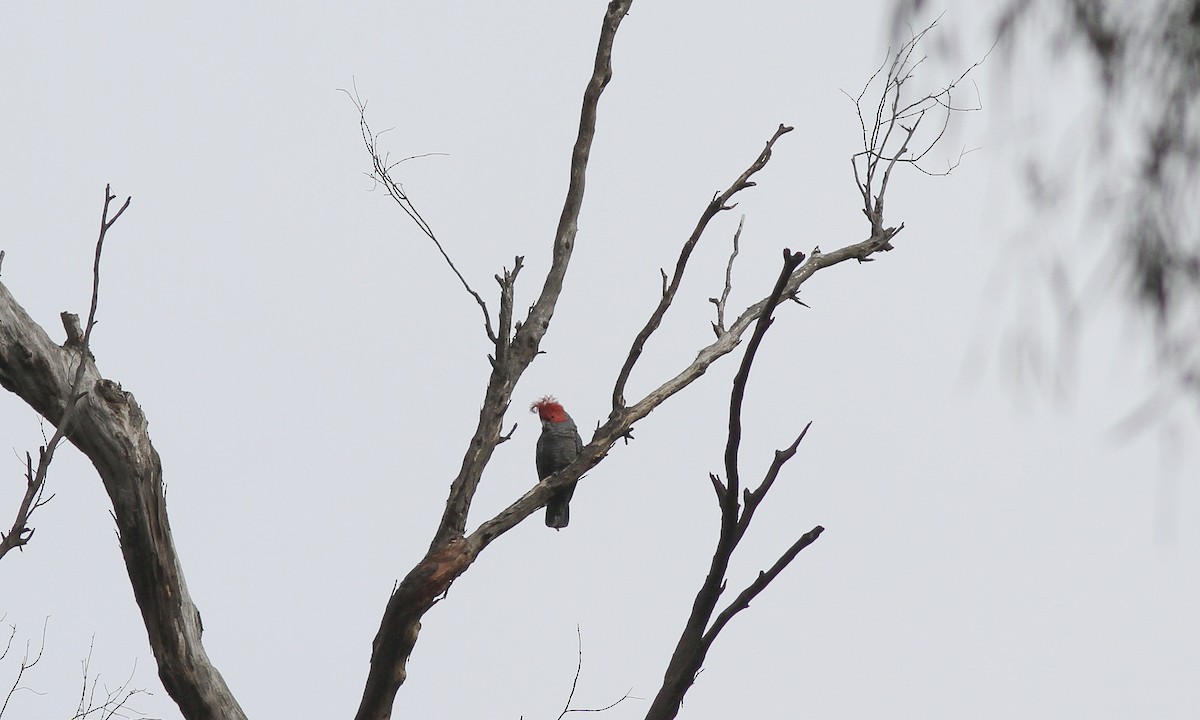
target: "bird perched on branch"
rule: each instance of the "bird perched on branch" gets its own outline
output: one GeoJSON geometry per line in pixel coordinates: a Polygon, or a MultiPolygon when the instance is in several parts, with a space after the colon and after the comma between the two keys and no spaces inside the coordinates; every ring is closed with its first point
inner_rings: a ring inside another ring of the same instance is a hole
{"type": "MultiPolygon", "coordinates": [[[[532,403],[530,410],[538,414],[542,424],[542,432],[537,443],[535,460],[539,480],[544,479],[569,465],[580,454],[583,444],[575,423],[556,399],[550,396],[546,396],[532,403]]],[[[565,528],[569,522],[569,502],[574,492],[576,482],[572,483],[556,491],[547,504],[545,521],[547,526],[557,529],[565,528]]]]}

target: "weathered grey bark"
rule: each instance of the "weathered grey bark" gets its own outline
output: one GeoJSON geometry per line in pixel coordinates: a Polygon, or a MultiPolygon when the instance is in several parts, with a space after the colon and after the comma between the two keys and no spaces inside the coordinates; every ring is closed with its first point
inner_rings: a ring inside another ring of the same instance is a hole
{"type": "Polygon", "coordinates": [[[188,593],[170,530],[163,490],[161,461],[149,438],[146,419],[131,393],[123,391],[118,383],[102,378],[93,361],[76,347],[57,346],[0,283],[0,385],[17,395],[52,424],[62,418],[79,362],[84,362],[83,388],[66,438],[90,459],[97,470],[111,500],[127,571],[144,621],[163,684],[188,720],[239,720],[245,716],[217,670],[210,663],[202,645],[200,616],[188,593]]]}

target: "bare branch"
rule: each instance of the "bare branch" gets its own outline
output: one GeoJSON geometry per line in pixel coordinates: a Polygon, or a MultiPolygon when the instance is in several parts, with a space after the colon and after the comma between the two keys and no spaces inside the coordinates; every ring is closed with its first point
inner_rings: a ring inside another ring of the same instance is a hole
{"type": "Polygon", "coordinates": [[[604,712],[613,708],[619,705],[626,700],[631,699],[638,699],[633,697],[630,690],[626,692],[623,696],[610,704],[599,708],[575,708],[568,710],[561,715],[560,718],[569,713],[593,713],[604,712]]]}
{"type": "Polygon", "coordinates": [[[108,215],[110,204],[115,197],[111,192],[111,185],[106,185],[105,192],[105,197],[99,232],[94,255],[93,274],[93,285],[88,320],[83,339],[83,345],[85,349],[90,348],[90,337],[96,322],[95,318],[98,305],[98,296],[100,277],[100,266],[103,244],[108,230],[112,227],[128,208],[131,202],[131,196],[127,196],[123,204],[110,219],[108,215]]]}
{"type": "Polygon", "coordinates": [[[719,505],[723,504],[725,495],[727,491],[725,486],[716,474],[712,473],[709,473],[710,481],[714,489],[719,505]]]}
{"type": "Polygon", "coordinates": [[[580,625],[577,623],[577,667],[573,678],[572,685],[563,709],[559,716],[559,720],[565,716],[568,712],[575,693],[582,668],[582,638],[580,625]]]}
{"type": "Polygon", "coordinates": [[[513,310],[515,283],[518,275],[523,266],[523,256],[515,256],[512,270],[503,269],[503,275],[494,276],[501,289],[501,296],[499,318],[499,334],[495,341],[496,349],[495,360],[502,365],[508,363],[508,352],[513,335],[513,310]]]}
{"type": "MultiPolygon", "coordinates": [[[[726,609],[713,626],[709,626],[718,601],[726,585],[726,574],[731,559],[753,514],[749,500],[756,506],[773,482],[780,466],[793,455],[807,428],[787,450],[776,453],[776,461],[756,493],[747,493],[748,507],[739,514],[739,477],[738,456],[742,433],[741,416],[745,393],[756,354],[772,322],[771,312],[786,295],[788,284],[805,255],[784,250],[782,267],[775,285],[758,316],[754,330],[732,384],[727,442],[724,460],[726,478],[723,485],[710,473],[721,507],[720,532],[707,575],[696,595],[692,608],[664,675],[663,682],[646,715],[647,720],[670,720],[676,716],[683,699],[701,668],[712,641],[737,610],[726,609]]],[[[819,535],[819,528],[804,545],[795,544],[775,566],[738,598],[746,603],[769,584],[796,555],[819,535]]]]}
{"type": "MultiPolygon", "coordinates": [[[[11,649],[12,643],[15,637],[16,632],[16,628],[14,625],[10,625],[10,634],[8,639],[6,640],[4,649],[0,653],[0,660],[6,658],[11,649]]],[[[1,621],[7,616],[0,616],[0,621],[1,621]]]]}
{"type": "Polygon", "coordinates": [[[703,637],[703,646],[706,653],[721,631],[736,614],[749,607],[750,602],[768,586],[791,562],[801,551],[813,543],[824,532],[824,528],[818,525],[803,535],[781,555],[779,559],[766,572],[760,572],[756,579],[740,593],[736,599],[719,614],[703,637]]]}
{"type": "Polygon", "coordinates": [[[552,261],[540,295],[528,315],[519,340],[537,346],[548,327],[559,296],[573,250],[586,186],[586,172],[595,135],[600,96],[612,76],[612,50],[617,30],[632,5],[632,0],[611,0],[607,7],[591,77],[584,92],[577,138],[572,151],[567,192],[556,230],[552,253],[552,261]]]}
{"type": "Polygon", "coordinates": [[[972,71],[979,67],[987,56],[972,64],[950,83],[940,89],[910,101],[904,98],[905,87],[925,58],[915,58],[918,43],[938,24],[936,18],[929,26],[916,33],[886,60],[872,76],[857,97],[851,98],[855,104],[862,135],[862,149],[851,157],[856,184],[863,201],[863,212],[871,223],[873,233],[882,229],[883,203],[892,172],[898,163],[908,164],[927,175],[946,175],[955,169],[965,152],[944,171],[931,171],[920,163],[944,138],[952,113],[973,111],[982,108],[978,102],[973,106],[957,106],[952,102],[953,93],[972,71]],[[914,145],[918,130],[928,113],[938,109],[941,115],[939,123],[931,138],[914,145]],[[865,97],[882,73],[882,84],[878,98],[871,105],[872,122],[868,125],[866,118],[865,97]]]}
{"type": "Polygon", "coordinates": [[[577,625],[577,637],[578,641],[577,650],[578,661],[570,692],[563,709],[558,716],[559,720],[571,713],[588,713],[603,712],[613,708],[631,697],[629,690],[620,698],[606,706],[598,708],[571,708],[570,705],[576,691],[582,668],[582,638],[579,625],[577,625]]]}
{"type": "Polygon", "coordinates": [[[744,499],[744,510],[738,524],[738,535],[739,539],[746,532],[757,508],[774,483],[783,465],[795,455],[799,445],[805,437],[812,424],[810,420],[790,446],[784,449],[776,451],[773,461],[759,487],[752,491],[747,490],[744,499]]]}
{"type": "Polygon", "coordinates": [[[777,303],[783,298],[787,284],[795,270],[806,257],[802,252],[794,254],[786,248],[783,252],[783,267],[770,297],[770,301],[759,316],[754,330],[738,370],[734,378],[730,404],[729,425],[725,457],[726,485],[729,496],[736,496],[739,489],[739,473],[738,456],[741,438],[741,419],[745,390],[756,354],[767,331],[773,323],[772,311],[777,303]]]}
{"type": "Polygon", "coordinates": [[[110,690],[106,684],[104,691],[105,695],[98,705],[96,696],[100,683],[100,675],[89,678],[90,665],[94,646],[94,635],[87,654],[82,663],[82,680],[79,700],[76,711],[70,720],[86,720],[98,715],[101,720],[109,720],[115,716],[125,718],[143,714],[127,707],[130,700],[138,695],[151,694],[142,688],[130,688],[136,669],[136,661],[129,675],[115,690],[110,690]]]}
{"type": "Polygon", "coordinates": [[[739,192],[755,185],[750,179],[769,162],[775,142],[794,128],[780,124],[754,162],[723,192],[713,197],[702,213],[692,233],[682,247],[669,286],[665,283],[666,277],[664,272],[664,291],[659,303],[642,329],[635,338],[628,355],[619,373],[614,387],[612,408],[614,413],[624,408],[626,404],[624,395],[627,382],[649,338],[660,325],[678,290],[691,255],[712,218],[720,212],[734,208],[728,203],[739,192]]]}
{"type": "Polygon", "coordinates": [[[39,460],[36,472],[32,469],[31,460],[27,452],[26,492],[19,506],[9,533],[0,535],[0,559],[14,548],[23,547],[32,537],[34,530],[28,527],[30,515],[47,501],[42,499],[47,474],[56,450],[68,432],[78,403],[82,396],[85,367],[91,358],[90,341],[98,305],[101,254],[107,233],[129,206],[132,198],[128,196],[122,205],[110,219],[109,212],[111,201],[116,198],[111,192],[111,185],[106,185],[101,220],[94,255],[92,292],[87,325],[81,336],[78,316],[63,312],[62,317],[67,335],[67,347],[78,347],[79,357],[72,384],[54,434],[39,450],[39,460]]]}
{"type": "Polygon", "coordinates": [[[725,330],[725,311],[728,298],[731,292],[732,282],[732,272],[734,263],[739,251],[739,243],[745,219],[744,213],[739,220],[738,226],[732,240],[732,250],[727,263],[723,290],[719,298],[710,298],[710,302],[715,303],[717,319],[712,327],[718,339],[725,330]]]}
{"type": "Polygon", "coordinates": [[[390,157],[379,149],[378,140],[384,131],[376,134],[371,130],[366,117],[366,102],[360,99],[355,85],[354,91],[342,90],[352,101],[359,113],[360,130],[363,142],[371,158],[373,171],[368,175],[386,190],[389,195],[413,222],[423,234],[431,240],[464,289],[475,301],[480,308],[485,318],[485,329],[488,339],[494,344],[498,342],[497,335],[492,325],[490,313],[484,300],[470,285],[458,269],[429,224],[417,209],[403,186],[392,177],[391,170],[397,165],[408,160],[438,155],[442,153],[426,153],[407,157],[397,162],[390,162],[390,157]]]}
{"type": "MultiPolygon", "coordinates": [[[[36,656],[30,661],[30,646],[27,640],[25,652],[19,664],[15,679],[6,694],[3,702],[0,706],[0,719],[4,716],[15,693],[19,690],[29,690],[20,686],[26,672],[36,666],[40,661],[44,653],[47,626],[49,617],[44,622],[39,646],[36,656]]],[[[12,637],[10,637],[7,645],[11,645],[12,637]]],[[[8,653],[8,647],[6,646],[4,655],[8,653]]],[[[15,627],[12,632],[15,634],[15,627]]]]}

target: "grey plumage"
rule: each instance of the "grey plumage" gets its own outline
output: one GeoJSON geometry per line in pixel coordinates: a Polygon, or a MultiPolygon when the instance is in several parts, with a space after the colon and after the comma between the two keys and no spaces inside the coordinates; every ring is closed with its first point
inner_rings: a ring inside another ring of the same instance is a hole
{"type": "MultiPolygon", "coordinates": [[[[536,466],[539,479],[544,479],[569,465],[580,454],[583,444],[575,423],[556,402],[550,401],[537,408],[542,422],[542,432],[537,442],[536,455],[536,466]]],[[[569,522],[569,504],[577,483],[573,482],[556,491],[547,504],[545,521],[547,526],[557,529],[565,528],[569,522]]]]}

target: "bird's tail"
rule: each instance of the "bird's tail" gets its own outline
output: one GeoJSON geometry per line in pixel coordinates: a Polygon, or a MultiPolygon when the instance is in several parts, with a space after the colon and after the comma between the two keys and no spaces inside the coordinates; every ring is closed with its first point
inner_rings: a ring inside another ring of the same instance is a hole
{"type": "Polygon", "coordinates": [[[560,498],[553,499],[547,504],[546,509],[545,522],[548,527],[559,529],[565,528],[569,523],[569,500],[560,498]]]}

